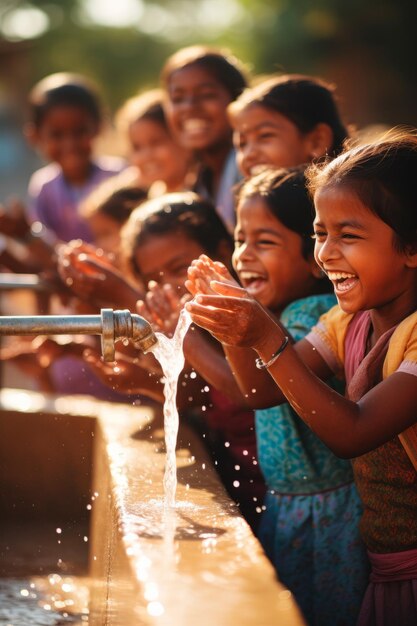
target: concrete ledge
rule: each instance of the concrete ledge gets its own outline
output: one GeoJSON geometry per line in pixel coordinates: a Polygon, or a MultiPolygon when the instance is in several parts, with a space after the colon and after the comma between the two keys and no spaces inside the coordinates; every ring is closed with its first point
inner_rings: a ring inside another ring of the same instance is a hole
{"type": "MultiPolygon", "coordinates": [[[[274,571],[250,529],[226,494],[200,442],[188,428],[181,428],[177,453],[178,478],[177,501],[175,509],[164,510],[162,481],[165,457],[160,417],[149,408],[110,404],[80,397],[50,398],[28,392],[13,394],[10,389],[0,393],[1,412],[19,411],[46,414],[52,419],[58,415],[94,418],[91,437],[94,442],[93,479],[90,495],[92,507],[89,547],[89,574],[91,578],[90,611],[89,626],[195,626],[300,626],[304,623],[290,593],[277,581],[274,571]]],[[[77,445],[77,436],[71,436],[77,445]]],[[[78,477],[72,476],[75,485],[78,477]]]]}

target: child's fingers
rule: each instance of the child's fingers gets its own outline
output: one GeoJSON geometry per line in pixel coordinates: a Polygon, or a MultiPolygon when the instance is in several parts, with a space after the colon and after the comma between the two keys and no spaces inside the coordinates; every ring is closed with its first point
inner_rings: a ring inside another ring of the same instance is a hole
{"type": "Polygon", "coordinates": [[[247,298],[248,296],[247,291],[234,282],[232,283],[227,283],[220,281],[214,280],[210,282],[210,286],[213,292],[218,293],[216,294],[240,298],[247,298]]]}

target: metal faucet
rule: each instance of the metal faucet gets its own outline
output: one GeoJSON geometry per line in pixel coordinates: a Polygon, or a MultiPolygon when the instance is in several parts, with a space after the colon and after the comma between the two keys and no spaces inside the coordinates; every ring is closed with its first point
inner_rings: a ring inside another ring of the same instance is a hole
{"type": "Polygon", "coordinates": [[[102,356],[105,361],[114,361],[115,353],[115,342],[119,339],[125,339],[130,340],[145,353],[156,343],[157,339],[149,322],[137,314],[131,314],[129,310],[101,309],[101,315],[72,315],[62,316],[58,315],[32,316],[0,316],[0,336],[35,335],[75,335],[80,334],[101,335],[102,356]]]}

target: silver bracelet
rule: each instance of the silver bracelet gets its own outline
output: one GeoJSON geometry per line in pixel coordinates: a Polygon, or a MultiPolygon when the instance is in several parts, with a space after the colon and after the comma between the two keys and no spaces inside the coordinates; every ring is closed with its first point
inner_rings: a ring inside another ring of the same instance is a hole
{"type": "Polygon", "coordinates": [[[270,360],[265,363],[261,358],[257,358],[255,362],[257,368],[263,370],[261,369],[266,369],[270,367],[278,358],[280,356],[287,346],[289,342],[289,337],[287,336],[286,335],[281,345],[278,349],[272,356],[270,360]]]}

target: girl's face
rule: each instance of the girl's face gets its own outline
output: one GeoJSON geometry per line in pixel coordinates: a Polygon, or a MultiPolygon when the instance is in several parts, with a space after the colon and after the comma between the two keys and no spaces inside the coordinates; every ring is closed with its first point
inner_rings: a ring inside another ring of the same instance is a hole
{"type": "Polygon", "coordinates": [[[366,207],[353,192],[341,186],[334,186],[319,190],[315,196],[316,217],[314,223],[316,241],[315,256],[317,262],[326,273],[333,284],[336,296],[342,309],[347,312],[352,313],[362,310],[382,309],[395,316],[395,312],[401,311],[402,306],[407,307],[407,299],[411,293],[415,293],[415,271],[410,270],[408,254],[395,250],[394,243],[394,231],[384,222],[366,207]]]}
{"type": "Polygon", "coordinates": [[[95,245],[100,248],[105,252],[109,254],[114,254],[118,251],[120,243],[120,224],[110,217],[104,214],[97,213],[87,218],[93,235],[95,245]]]}
{"type": "Polygon", "coordinates": [[[141,173],[141,181],[146,187],[150,187],[155,181],[164,181],[169,192],[181,188],[186,174],[189,158],[188,153],[173,140],[162,124],[149,119],[143,119],[132,123],[129,129],[129,138],[132,150],[131,160],[141,173]]]}
{"type": "Polygon", "coordinates": [[[168,85],[168,101],[166,107],[166,114],[173,132],[179,142],[184,148],[195,151],[205,151],[230,141],[231,129],[226,112],[227,105],[231,102],[231,96],[228,90],[205,69],[197,65],[192,65],[176,71],[171,75],[168,85]]]}
{"type": "Polygon", "coordinates": [[[237,163],[244,177],[250,177],[262,166],[277,168],[297,166],[311,161],[313,155],[310,134],[302,134],[295,124],[283,115],[268,108],[253,104],[245,108],[233,117],[234,141],[237,152],[237,163]]]}
{"type": "Polygon", "coordinates": [[[187,271],[192,261],[205,252],[201,245],[188,237],[180,230],[148,237],[141,245],[137,247],[135,258],[136,264],[140,271],[140,278],[146,286],[150,281],[154,281],[160,285],[170,284],[182,295],[186,293],[184,284],[187,279],[187,271]]]}
{"type": "Polygon", "coordinates": [[[233,256],[233,264],[242,285],[253,298],[279,315],[286,306],[293,301],[312,294],[320,271],[314,260],[308,261],[302,256],[302,241],[301,236],[289,229],[276,218],[265,203],[260,197],[252,197],[239,202],[237,209],[237,223],[235,231],[235,250],[233,256]]]}
{"type": "Polygon", "coordinates": [[[46,159],[61,166],[65,179],[74,184],[81,184],[86,181],[90,173],[91,163],[92,143],[98,132],[98,124],[86,109],[76,106],[57,105],[52,107],[46,113],[39,127],[34,133],[33,140],[46,159]]]}

